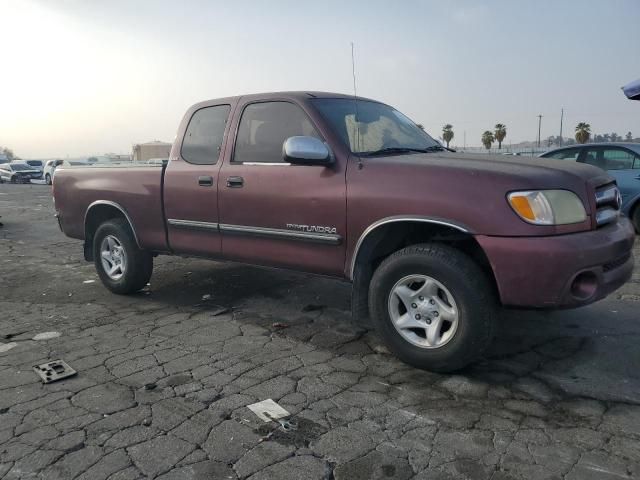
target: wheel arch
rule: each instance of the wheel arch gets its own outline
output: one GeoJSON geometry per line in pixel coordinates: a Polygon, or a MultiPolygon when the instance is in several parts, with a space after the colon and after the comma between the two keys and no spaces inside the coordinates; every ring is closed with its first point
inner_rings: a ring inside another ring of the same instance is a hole
{"type": "Polygon", "coordinates": [[[382,260],[395,251],[411,245],[427,242],[437,242],[450,245],[462,251],[474,260],[487,275],[497,292],[497,286],[494,273],[487,256],[469,228],[459,223],[437,218],[410,216],[399,216],[382,219],[372,224],[362,233],[355,247],[348,274],[353,283],[352,296],[352,313],[357,322],[365,322],[369,315],[368,304],[369,284],[375,270],[382,260]]]}
{"type": "Polygon", "coordinates": [[[92,246],[95,233],[99,226],[106,221],[116,218],[123,218],[129,225],[133,234],[135,242],[140,249],[140,243],[133,222],[125,209],[116,202],[104,200],[97,200],[89,205],[85,214],[84,223],[84,256],[86,261],[93,261],[93,251],[92,246]]]}

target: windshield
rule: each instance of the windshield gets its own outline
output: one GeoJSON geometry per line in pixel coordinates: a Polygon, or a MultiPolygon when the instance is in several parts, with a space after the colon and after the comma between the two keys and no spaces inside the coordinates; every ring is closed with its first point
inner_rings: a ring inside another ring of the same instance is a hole
{"type": "Polygon", "coordinates": [[[42,161],[36,160],[32,160],[34,161],[26,161],[27,164],[31,166],[39,167],[42,166],[42,161]]]}
{"type": "Polygon", "coordinates": [[[433,147],[440,148],[440,144],[433,139],[407,117],[398,111],[386,105],[371,101],[355,100],[346,98],[334,99],[318,98],[312,100],[323,117],[340,136],[353,153],[365,155],[380,152],[387,151],[391,154],[404,150],[409,151],[434,149],[433,147]],[[357,108],[357,122],[356,119],[356,106],[357,108]]]}
{"type": "Polygon", "coordinates": [[[12,169],[13,171],[17,171],[32,170],[32,169],[29,165],[23,164],[11,164],[12,169]]]}

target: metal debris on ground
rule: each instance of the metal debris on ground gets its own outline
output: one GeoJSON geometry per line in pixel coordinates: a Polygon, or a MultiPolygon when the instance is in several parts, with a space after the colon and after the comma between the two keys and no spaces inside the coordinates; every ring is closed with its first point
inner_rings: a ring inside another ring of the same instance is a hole
{"type": "Polygon", "coordinates": [[[280,322],[276,322],[272,324],[272,328],[279,329],[281,329],[288,328],[290,325],[280,322]]]}
{"type": "Polygon", "coordinates": [[[95,282],[95,280],[87,280],[83,281],[83,284],[90,284],[95,282]]]}
{"type": "Polygon", "coordinates": [[[266,423],[282,418],[290,416],[290,413],[278,404],[273,399],[268,399],[246,406],[257,416],[266,423]]]}
{"type": "Polygon", "coordinates": [[[37,341],[53,339],[61,336],[60,332],[51,331],[49,332],[43,332],[35,335],[32,339],[37,341]]]}
{"type": "Polygon", "coordinates": [[[65,378],[75,375],[77,372],[62,360],[57,360],[43,364],[34,366],[33,367],[34,371],[42,378],[43,383],[47,384],[65,378]]]}
{"type": "Polygon", "coordinates": [[[231,309],[227,307],[221,307],[211,312],[211,316],[218,316],[229,312],[231,309]]]}
{"type": "Polygon", "coordinates": [[[207,300],[211,299],[211,294],[204,294],[203,296],[202,294],[201,300],[207,300]]]}
{"type": "MultiPolygon", "coordinates": [[[[273,420],[279,424],[280,424],[281,428],[286,432],[293,430],[297,430],[298,425],[297,424],[294,420],[282,418],[274,418],[273,420]]],[[[268,412],[266,415],[269,416],[268,412]]]]}

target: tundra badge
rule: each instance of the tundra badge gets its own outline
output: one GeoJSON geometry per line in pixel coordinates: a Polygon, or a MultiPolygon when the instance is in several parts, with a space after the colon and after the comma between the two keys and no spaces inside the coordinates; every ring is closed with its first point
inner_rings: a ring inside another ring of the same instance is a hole
{"type": "Polygon", "coordinates": [[[287,229],[290,229],[305,232],[316,233],[320,233],[335,234],[337,231],[337,227],[307,225],[293,224],[287,223],[287,229]]]}

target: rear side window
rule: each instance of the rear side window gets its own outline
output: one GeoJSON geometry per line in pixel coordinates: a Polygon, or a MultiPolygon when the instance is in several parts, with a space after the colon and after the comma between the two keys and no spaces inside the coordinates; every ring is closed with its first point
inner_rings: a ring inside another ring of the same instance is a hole
{"type": "Polygon", "coordinates": [[[226,124],[230,110],[230,105],[220,105],[218,106],[206,107],[198,110],[194,113],[187,128],[181,149],[181,154],[184,160],[190,163],[204,165],[217,163],[222,146],[226,124]]]}
{"type": "Polygon", "coordinates": [[[634,164],[634,159],[637,157],[632,153],[623,149],[604,149],[603,154],[604,163],[607,170],[632,169],[634,164]]]}
{"type": "Polygon", "coordinates": [[[285,102],[265,102],[261,103],[250,104],[244,109],[238,130],[233,161],[240,163],[274,163],[283,162],[283,144],[286,139],[293,136],[309,136],[321,138],[307,116],[301,108],[291,103],[285,102]]]}
{"type": "Polygon", "coordinates": [[[581,150],[577,148],[573,148],[575,149],[570,149],[562,150],[552,154],[544,157],[549,158],[565,160],[577,161],[580,151],[581,150]]]}

